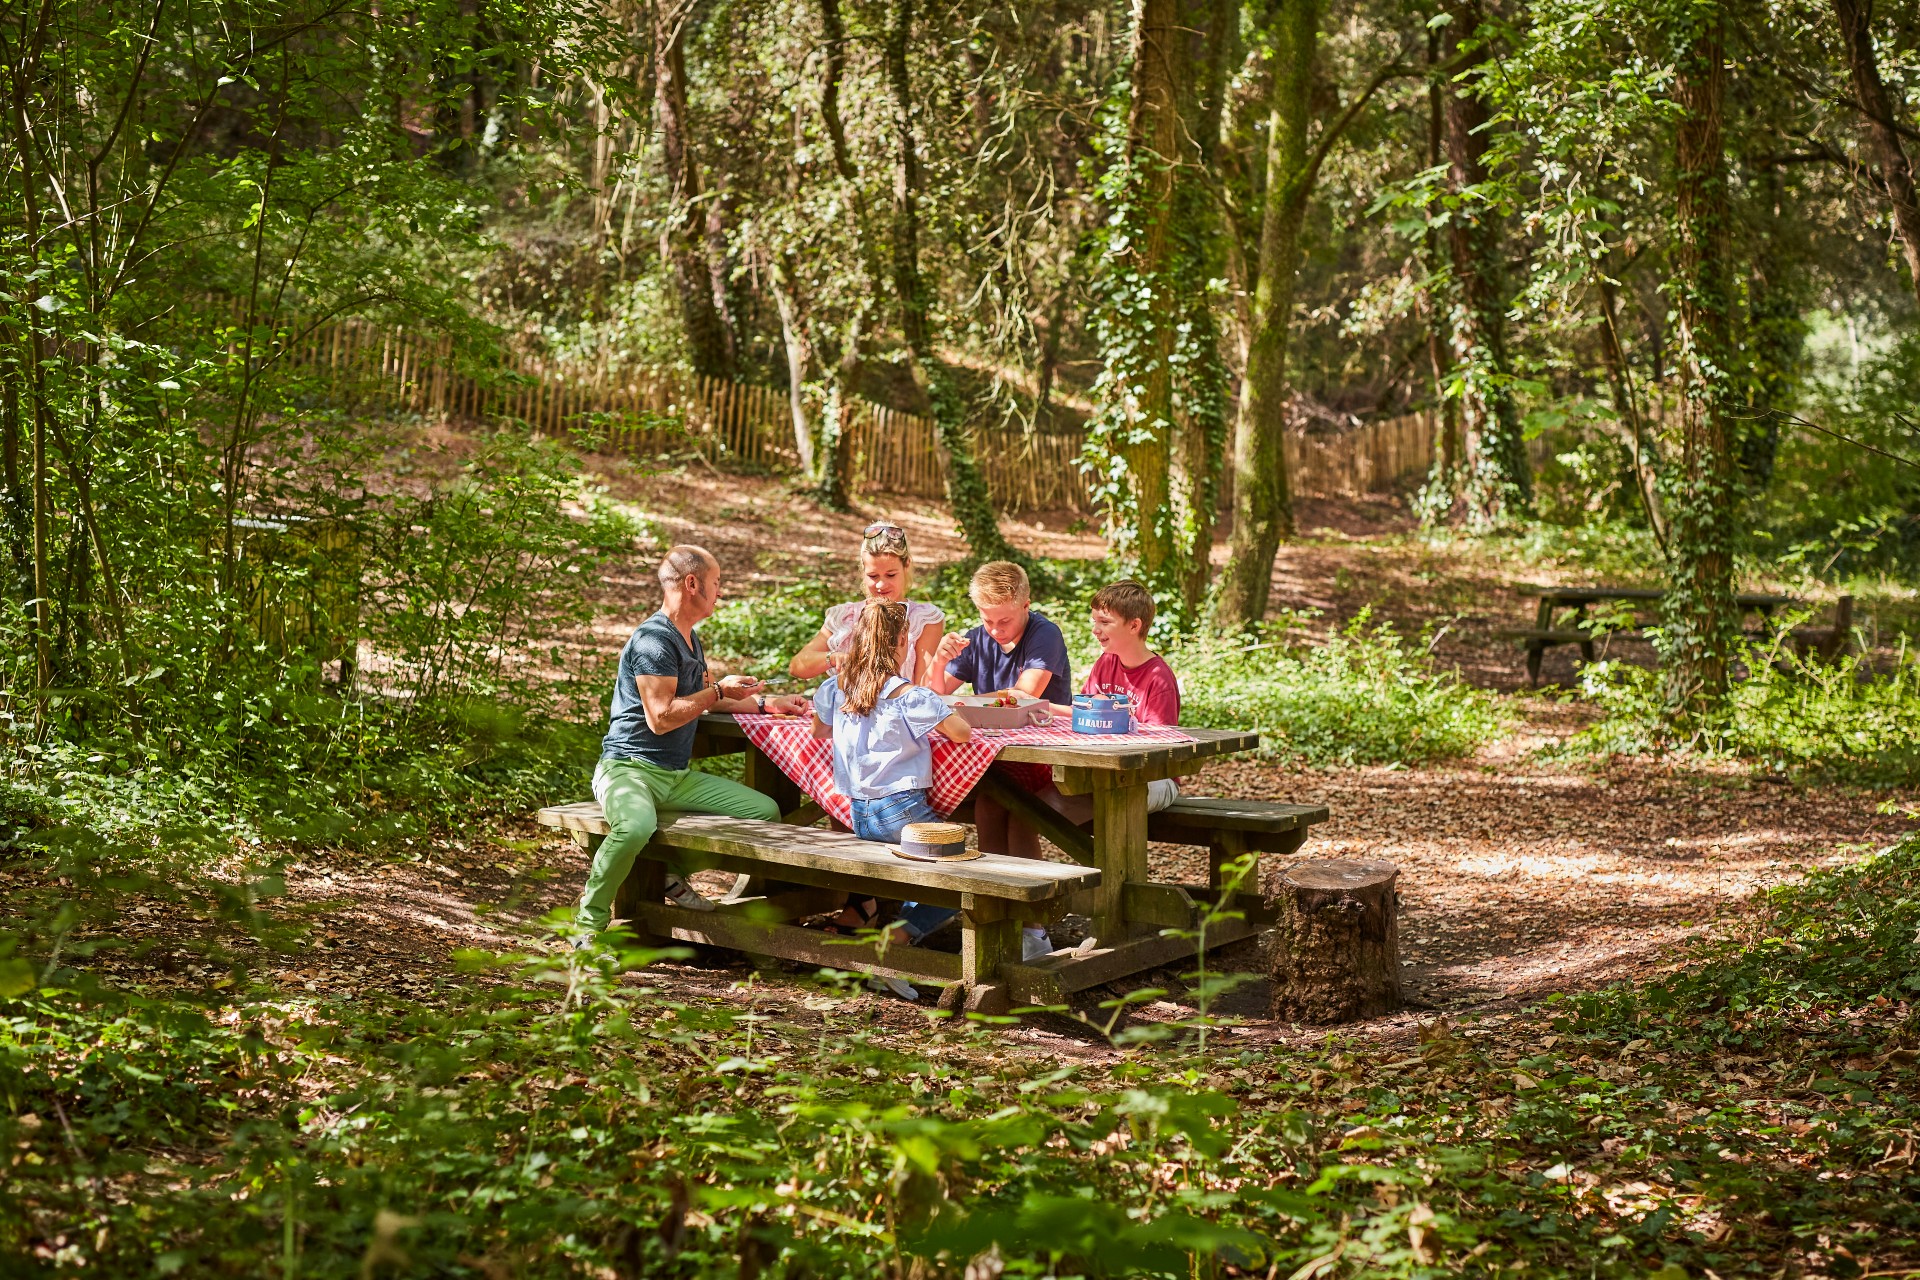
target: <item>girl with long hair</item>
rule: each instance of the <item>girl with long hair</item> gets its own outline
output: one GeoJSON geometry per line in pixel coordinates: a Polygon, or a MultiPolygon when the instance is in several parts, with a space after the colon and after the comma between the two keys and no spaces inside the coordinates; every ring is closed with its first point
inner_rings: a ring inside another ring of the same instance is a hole
{"type": "MultiPolygon", "coordinates": [[[[833,739],[833,771],[836,788],[851,801],[854,833],[863,839],[896,844],[908,823],[938,821],[929,796],[933,780],[932,737],[936,732],[957,743],[969,740],[971,727],[935,692],[902,678],[901,665],[911,648],[907,605],[896,600],[870,600],[863,606],[837,671],[814,694],[814,736],[833,739]]],[[[953,913],[908,903],[899,928],[911,943],[953,913]]],[[[870,899],[849,908],[837,923],[854,927],[870,925],[877,914],[877,903],[870,899]]],[[[886,986],[905,999],[917,1000],[917,991],[899,979],[881,979],[886,986]]]]}

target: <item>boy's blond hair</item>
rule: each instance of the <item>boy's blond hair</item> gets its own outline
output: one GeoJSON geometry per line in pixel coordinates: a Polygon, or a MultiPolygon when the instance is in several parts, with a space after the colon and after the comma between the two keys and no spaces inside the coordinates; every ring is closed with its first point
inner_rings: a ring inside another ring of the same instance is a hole
{"type": "Polygon", "coordinates": [[[1026,572],[1018,564],[1008,561],[990,561],[979,566],[971,577],[969,595],[977,606],[988,606],[1031,603],[1030,583],[1026,572]]]}
{"type": "Polygon", "coordinates": [[[1156,615],[1156,605],[1151,593],[1139,582],[1129,579],[1119,581],[1101,588],[1092,599],[1089,609],[1106,613],[1123,620],[1140,622],[1143,638],[1151,627],[1156,615]]]}

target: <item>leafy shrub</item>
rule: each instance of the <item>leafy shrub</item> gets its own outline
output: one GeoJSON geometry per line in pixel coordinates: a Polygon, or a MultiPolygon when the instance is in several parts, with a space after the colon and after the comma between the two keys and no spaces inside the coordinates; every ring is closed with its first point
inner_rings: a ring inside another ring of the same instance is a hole
{"type": "Polygon", "coordinates": [[[1566,749],[1577,754],[1655,754],[1684,747],[1744,759],[1772,772],[1873,785],[1904,785],[1920,779],[1920,657],[1902,648],[1890,672],[1876,671],[1858,655],[1847,655],[1832,664],[1800,659],[1778,639],[1770,645],[1744,645],[1740,653],[1746,677],[1735,682],[1725,708],[1684,743],[1675,740],[1664,705],[1659,672],[1620,662],[1598,662],[1582,669],[1582,691],[1606,711],[1602,721],[1576,735],[1566,749]]]}
{"type": "Polygon", "coordinates": [[[1285,640],[1276,625],[1268,629],[1270,639],[1247,646],[1236,638],[1200,637],[1168,651],[1165,656],[1181,678],[1184,722],[1209,727],[1258,729],[1266,752],[1314,765],[1408,763],[1467,755],[1502,732],[1505,721],[1495,700],[1408,650],[1406,642],[1386,624],[1375,624],[1364,610],[1337,634],[1307,645],[1285,640]]]}
{"type": "MultiPolygon", "coordinates": [[[[358,617],[376,658],[352,688],[323,684],[315,654],[253,632],[254,618],[235,619],[207,565],[219,541],[159,547],[183,566],[172,585],[140,616],[146,650],[129,658],[138,673],[111,699],[65,689],[55,699],[49,732],[34,735],[21,701],[0,717],[0,757],[13,775],[3,804],[31,821],[0,816],[0,841],[20,827],[68,822],[110,839],[148,840],[181,823],[250,840],[281,838],[365,844],[432,825],[526,806],[533,798],[582,791],[595,753],[591,731],[567,722],[568,696],[590,688],[596,704],[604,692],[594,665],[540,646],[541,639],[583,624],[592,614],[583,586],[601,555],[630,543],[636,530],[624,516],[582,495],[574,459],[558,447],[504,432],[485,438],[454,473],[417,478],[409,492],[356,503],[364,585],[358,617]],[[549,679],[541,666],[571,673],[573,683],[549,679]]],[[[311,563],[289,558],[249,569],[296,597],[311,563]]]]}
{"type": "Polygon", "coordinates": [[[758,596],[725,598],[716,613],[698,628],[703,645],[710,654],[726,661],[742,672],[772,678],[785,677],[788,663],[822,628],[825,609],[853,597],[850,587],[824,579],[789,584],[758,596]]]}
{"type": "Polygon", "coordinates": [[[1873,352],[1856,366],[1807,383],[1804,416],[1826,431],[1788,422],[1783,429],[1773,480],[1758,503],[1758,530],[1761,546],[1781,564],[1827,578],[1888,573],[1907,575],[1920,561],[1920,468],[1898,465],[1862,445],[1910,458],[1920,457],[1920,430],[1914,425],[1914,406],[1920,403],[1920,336],[1905,328],[1884,351],[1873,352]]]}

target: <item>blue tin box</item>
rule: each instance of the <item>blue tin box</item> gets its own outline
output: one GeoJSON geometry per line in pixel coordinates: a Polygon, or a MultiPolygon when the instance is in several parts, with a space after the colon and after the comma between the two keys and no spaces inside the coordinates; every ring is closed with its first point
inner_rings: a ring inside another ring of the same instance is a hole
{"type": "Polygon", "coordinates": [[[1084,734],[1124,734],[1131,731],[1132,720],[1129,700],[1125,696],[1083,695],[1075,695],[1072,718],[1072,731],[1084,734]]]}

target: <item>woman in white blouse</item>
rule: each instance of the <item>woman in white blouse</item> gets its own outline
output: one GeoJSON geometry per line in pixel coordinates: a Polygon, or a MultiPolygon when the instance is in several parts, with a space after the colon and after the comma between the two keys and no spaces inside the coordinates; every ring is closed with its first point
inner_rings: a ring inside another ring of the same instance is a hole
{"type": "Polygon", "coordinates": [[[789,664],[790,675],[803,680],[817,679],[834,668],[846,650],[866,599],[905,601],[908,612],[909,649],[899,675],[917,684],[931,686],[935,666],[933,654],[944,633],[944,613],[934,604],[907,600],[912,566],[905,530],[889,522],[875,522],[865,528],[862,545],[863,599],[832,606],[826,612],[822,629],[789,664]]]}

